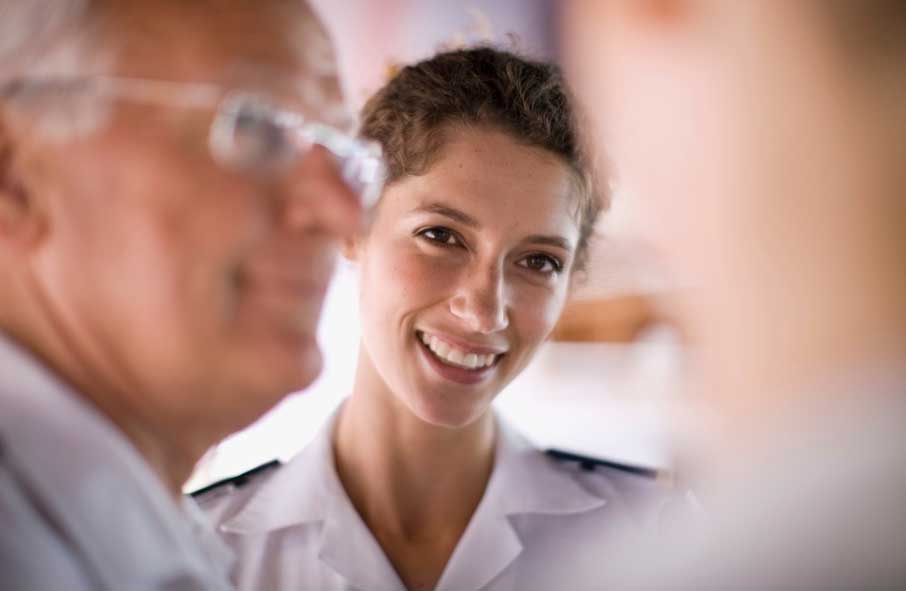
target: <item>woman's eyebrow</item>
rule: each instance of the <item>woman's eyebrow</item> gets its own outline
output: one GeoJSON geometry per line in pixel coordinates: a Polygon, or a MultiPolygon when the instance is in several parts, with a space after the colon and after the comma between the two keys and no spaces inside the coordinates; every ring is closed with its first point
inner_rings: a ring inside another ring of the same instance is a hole
{"type": "MultiPolygon", "coordinates": [[[[415,208],[410,212],[411,214],[422,213],[430,213],[442,215],[469,227],[476,228],[480,227],[480,223],[474,218],[464,212],[441,203],[435,202],[419,206],[415,208]]],[[[523,239],[524,243],[550,246],[570,252],[572,251],[572,243],[567,239],[563,237],[554,235],[531,235],[523,239]]]]}
{"type": "Polygon", "coordinates": [[[571,252],[573,247],[570,241],[560,236],[536,235],[525,237],[524,242],[534,244],[546,245],[562,249],[571,252]]]}
{"type": "Polygon", "coordinates": [[[440,203],[429,203],[413,209],[410,213],[433,213],[447,217],[464,225],[472,228],[476,228],[480,226],[479,222],[471,216],[459,210],[440,203]]]}

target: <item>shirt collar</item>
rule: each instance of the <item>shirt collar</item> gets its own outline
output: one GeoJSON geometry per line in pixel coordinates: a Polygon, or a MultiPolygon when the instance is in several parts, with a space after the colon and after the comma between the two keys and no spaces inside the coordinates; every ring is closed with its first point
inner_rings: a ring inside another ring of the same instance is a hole
{"type": "Polygon", "coordinates": [[[499,506],[499,512],[506,515],[538,513],[543,514],[570,514],[594,510],[604,505],[608,501],[583,487],[575,477],[572,471],[564,468],[541,452],[503,418],[497,417],[498,439],[494,473],[486,491],[486,498],[499,506]]]}
{"type": "MultiPolygon", "coordinates": [[[[498,434],[494,469],[482,500],[439,581],[438,588],[481,588],[505,569],[522,552],[523,544],[508,517],[517,514],[571,514],[594,510],[604,505],[607,501],[583,488],[568,470],[564,470],[533,446],[502,419],[498,418],[498,434]]],[[[262,489],[241,509],[221,526],[222,531],[241,533],[261,532],[318,522],[326,523],[320,539],[319,557],[348,580],[366,587],[377,580],[391,582],[402,588],[397,576],[354,509],[336,474],[331,441],[338,410],[311,443],[286,466],[262,485],[262,489]]]]}
{"type": "Polygon", "coordinates": [[[336,411],[307,446],[263,484],[261,488],[230,518],[224,521],[220,527],[221,531],[240,533],[251,533],[275,530],[296,525],[324,521],[334,497],[346,495],[336,474],[333,457],[331,437],[338,412],[336,411]]]}
{"type": "MultiPolygon", "coordinates": [[[[332,434],[339,410],[334,412],[309,445],[265,483],[259,491],[236,514],[221,525],[223,531],[246,533],[274,530],[292,526],[323,521],[339,499],[348,499],[336,472],[332,447],[332,434]]],[[[494,469],[480,507],[504,515],[531,513],[548,514],[568,514],[592,510],[604,505],[606,500],[586,490],[566,471],[558,470],[555,464],[505,421],[497,417],[498,434],[494,469]]]]}
{"type": "Polygon", "coordinates": [[[561,515],[579,513],[596,509],[604,505],[606,500],[584,489],[568,472],[559,470],[555,464],[498,416],[498,436],[494,469],[483,498],[448,563],[437,587],[456,589],[481,589],[507,568],[522,552],[523,544],[509,517],[520,514],[538,514],[561,515]]]}
{"type": "Polygon", "coordinates": [[[317,555],[322,561],[352,584],[354,588],[374,589],[378,582],[390,589],[404,589],[403,584],[375,539],[351,503],[337,475],[332,448],[332,434],[339,412],[339,408],[324,425],[311,443],[266,482],[235,515],[220,526],[221,531],[244,534],[273,531],[289,527],[323,523],[317,555]]]}

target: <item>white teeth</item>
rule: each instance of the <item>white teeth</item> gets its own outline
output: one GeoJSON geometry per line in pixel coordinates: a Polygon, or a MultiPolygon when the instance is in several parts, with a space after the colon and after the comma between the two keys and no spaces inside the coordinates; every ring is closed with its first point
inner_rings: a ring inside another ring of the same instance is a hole
{"type": "Polygon", "coordinates": [[[482,355],[473,353],[469,353],[450,346],[445,342],[432,335],[431,336],[421,333],[420,338],[423,343],[440,359],[447,364],[468,369],[479,369],[491,366],[495,361],[497,356],[494,354],[482,355]]]}
{"type": "Polygon", "coordinates": [[[452,348],[451,349],[446,356],[447,360],[457,365],[465,365],[464,360],[466,355],[458,349],[452,348]]]}

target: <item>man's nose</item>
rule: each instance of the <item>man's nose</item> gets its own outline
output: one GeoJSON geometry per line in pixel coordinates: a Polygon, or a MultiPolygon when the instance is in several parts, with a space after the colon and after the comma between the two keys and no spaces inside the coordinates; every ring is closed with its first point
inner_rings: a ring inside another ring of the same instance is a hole
{"type": "Polygon", "coordinates": [[[490,334],[507,328],[509,323],[505,279],[499,264],[484,269],[468,271],[463,283],[450,300],[449,307],[452,314],[464,322],[469,329],[477,333],[490,334]]]}
{"type": "Polygon", "coordinates": [[[363,213],[360,198],[343,179],[331,153],[321,146],[315,145],[295,167],[288,178],[283,214],[283,221],[290,229],[298,231],[319,231],[337,238],[344,238],[354,234],[360,228],[363,213]]]}

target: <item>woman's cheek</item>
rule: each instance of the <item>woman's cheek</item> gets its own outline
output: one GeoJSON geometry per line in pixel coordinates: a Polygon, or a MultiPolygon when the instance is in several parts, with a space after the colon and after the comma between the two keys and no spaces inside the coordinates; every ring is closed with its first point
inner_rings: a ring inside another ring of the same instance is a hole
{"type": "MultiPolygon", "coordinates": [[[[444,291],[455,284],[457,274],[462,268],[462,264],[456,264],[452,257],[424,252],[417,248],[394,248],[385,253],[379,273],[381,277],[379,281],[375,282],[388,298],[381,298],[391,306],[398,307],[404,303],[410,307],[417,307],[443,299],[444,291]]],[[[412,310],[400,310],[405,313],[412,310]]]]}
{"type": "Polygon", "coordinates": [[[511,324],[515,325],[523,342],[532,347],[536,346],[546,339],[555,326],[562,312],[566,297],[565,290],[554,287],[550,289],[542,289],[535,286],[523,290],[515,295],[511,309],[511,324]]]}

